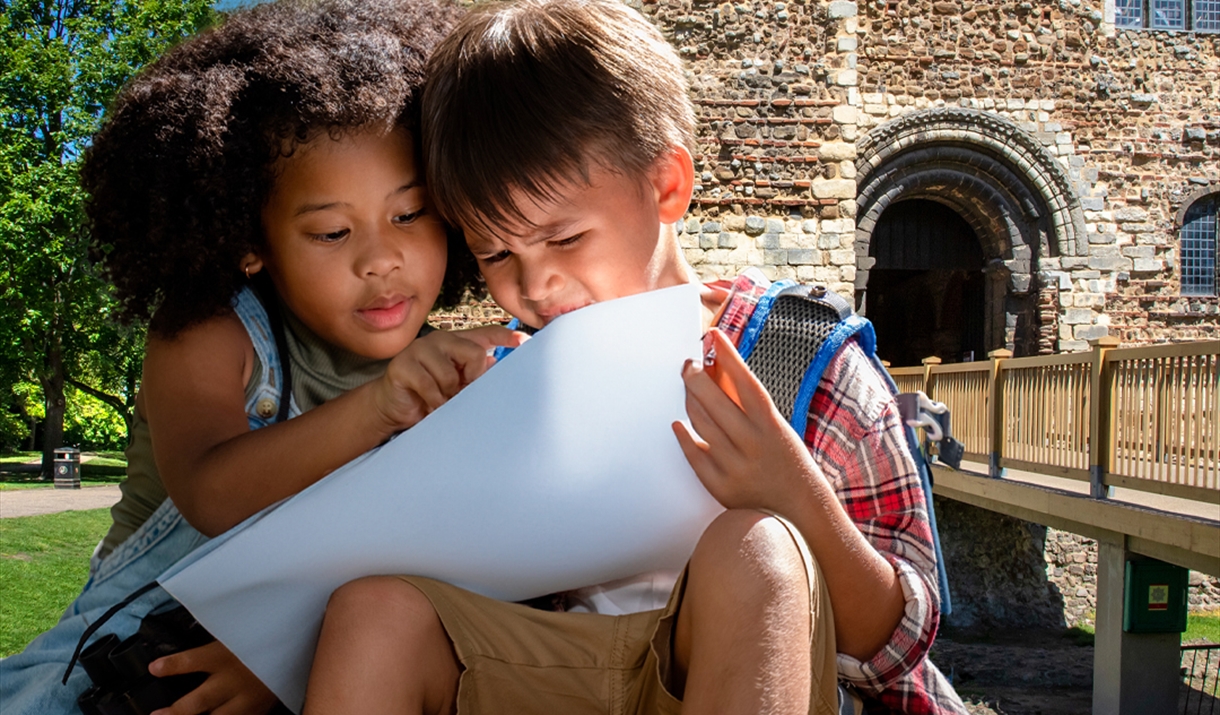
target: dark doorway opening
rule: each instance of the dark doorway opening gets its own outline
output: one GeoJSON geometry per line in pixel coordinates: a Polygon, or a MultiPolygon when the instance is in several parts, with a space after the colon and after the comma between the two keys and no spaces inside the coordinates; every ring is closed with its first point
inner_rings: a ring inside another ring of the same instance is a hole
{"type": "Polygon", "coordinates": [[[983,270],[985,261],[977,234],[955,210],[933,200],[917,199],[898,202],[884,211],[875,227],[868,248],[875,263],[869,273],[866,291],[866,311],[877,332],[879,356],[895,366],[919,365],[922,359],[933,355],[948,363],[986,358],[987,284],[983,270]]]}

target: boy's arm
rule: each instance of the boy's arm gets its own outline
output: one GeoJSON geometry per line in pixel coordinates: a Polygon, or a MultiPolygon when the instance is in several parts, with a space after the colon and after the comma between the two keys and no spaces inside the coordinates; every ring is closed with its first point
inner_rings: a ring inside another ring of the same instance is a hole
{"type": "MultiPolygon", "coordinates": [[[[840,433],[830,435],[827,453],[821,455],[827,463],[855,468],[860,474],[845,484],[847,508],[803,441],[778,412],[762,385],[755,379],[726,338],[715,331],[717,364],[707,371],[688,369],[688,408],[693,426],[702,438],[699,442],[678,424],[674,428],[692,465],[714,496],[730,508],[762,508],[786,515],[801,530],[823,571],[834,608],[838,649],[860,665],[876,688],[899,676],[922,658],[935,625],[935,606],[922,575],[904,559],[904,548],[888,549],[899,541],[865,538],[871,536],[927,522],[921,494],[907,489],[900,478],[896,488],[886,474],[865,474],[871,470],[900,470],[902,466],[858,460],[878,448],[893,458],[895,450],[876,441],[886,430],[851,429],[850,423],[836,426],[840,433]],[[728,397],[718,383],[737,393],[740,406],[728,397]],[[876,520],[860,511],[876,510],[876,520]],[[910,637],[912,629],[929,637],[910,637]],[[877,670],[869,665],[896,664],[877,670]]],[[[904,442],[895,455],[910,461],[904,442]]]]}

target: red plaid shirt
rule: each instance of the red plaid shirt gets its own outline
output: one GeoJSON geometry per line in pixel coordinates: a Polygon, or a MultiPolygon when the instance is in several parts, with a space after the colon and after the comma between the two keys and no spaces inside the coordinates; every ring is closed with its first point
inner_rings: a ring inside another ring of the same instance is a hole
{"type": "MultiPolygon", "coordinates": [[[[904,713],[915,715],[968,712],[945,678],[926,657],[935,635],[940,616],[935,555],[924,494],[897,409],[887,384],[854,339],[833,358],[823,375],[811,403],[804,441],[832,484],[845,511],[873,547],[895,566],[905,597],[904,616],[887,643],[871,660],[863,662],[841,653],[837,655],[840,679],[852,685],[867,701],[867,713],[904,713]]],[[[758,301],[771,284],[760,272],[751,268],[731,282],[731,295],[717,325],[737,345],[758,301]]]]}

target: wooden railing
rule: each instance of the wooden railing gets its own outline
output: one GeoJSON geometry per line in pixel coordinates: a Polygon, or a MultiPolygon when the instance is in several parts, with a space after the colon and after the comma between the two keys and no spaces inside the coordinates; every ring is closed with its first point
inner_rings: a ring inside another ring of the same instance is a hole
{"type": "Polygon", "coordinates": [[[1102,338],[1090,352],[1013,359],[1007,350],[993,351],[986,362],[943,365],[938,358],[927,358],[922,366],[889,369],[901,392],[922,391],[951,408],[953,436],[964,444],[967,459],[988,463],[994,476],[1007,468],[1091,482],[1094,496],[1104,496],[1112,485],[1220,504],[1220,340],[1119,350],[1116,338],[1102,338]]]}

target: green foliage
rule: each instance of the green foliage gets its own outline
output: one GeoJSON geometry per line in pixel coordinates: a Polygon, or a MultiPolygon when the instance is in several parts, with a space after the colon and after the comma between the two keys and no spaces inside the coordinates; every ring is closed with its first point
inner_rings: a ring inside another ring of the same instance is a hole
{"type": "MultiPolygon", "coordinates": [[[[124,421],[130,419],[143,348],[143,331],[117,326],[111,318],[114,306],[111,293],[86,258],[88,239],[78,172],[81,156],[114,94],[136,71],[173,44],[214,22],[210,0],[0,0],[0,381],[0,385],[33,382],[43,389],[47,449],[58,446],[65,412],[64,385],[71,384],[110,405],[124,421]]],[[[19,421],[31,417],[7,391],[0,393],[0,413],[12,413],[19,421]]],[[[0,443],[20,433],[0,419],[0,443]]],[[[87,439],[103,439],[96,432],[87,439]]]]}
{"type": "Polygon", "coordinates": [[[21,415],[6,409],[0,409],[0,453],[6,452],[16,449],[29,438],[29,427],[21,415]]]}
{"type": "Polygon", "coordinates": [[[127,427],[121,415],[112,408],[99,400],[78,390],[69,389],[65,419],[64,443],[87,451],[124,449],[127,443],[127,427]]]}
{"type": "Polygon", "coordinates": [[[20,651],[32,639],[55,624],[62,613],[79,592],[87,577],[90,553],[110,525],[109,509],[98,509],[29,517],[0,519],[0,657],[20,651]]]}

